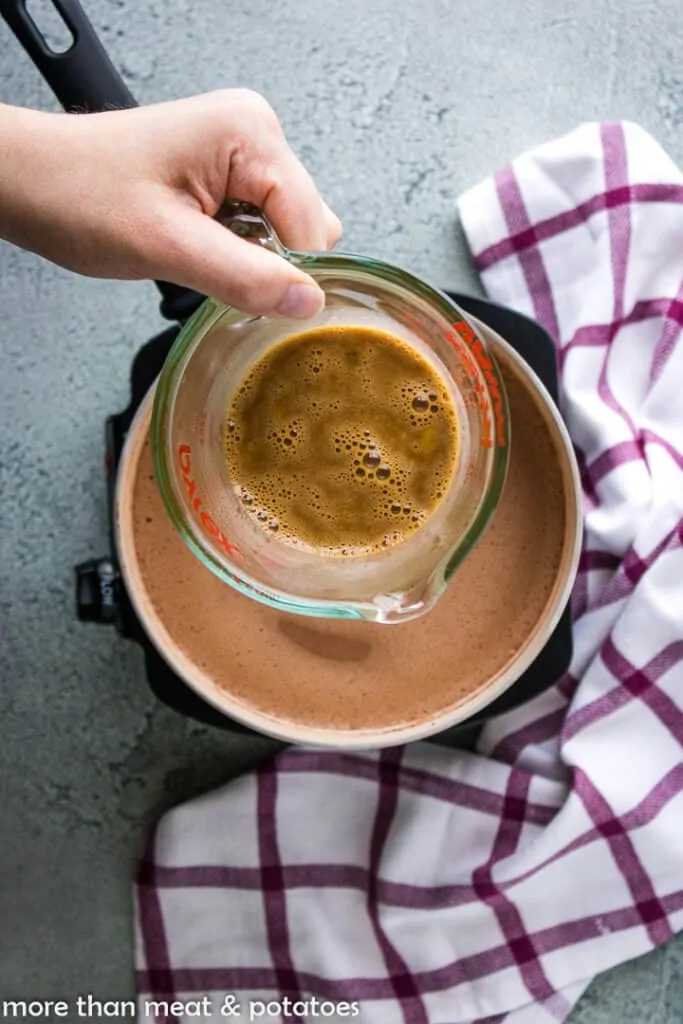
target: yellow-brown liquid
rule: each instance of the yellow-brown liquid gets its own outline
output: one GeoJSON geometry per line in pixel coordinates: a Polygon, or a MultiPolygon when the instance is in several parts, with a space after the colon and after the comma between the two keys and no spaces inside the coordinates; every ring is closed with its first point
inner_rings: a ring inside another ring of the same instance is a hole
{"type": "Polygon", "coordinates": [[[290,337],[265,354],[250,370],[233,397],[226,414],[225,449],[229,476],[243,503],[256,522],[290,544],[334,555],[371,553],[400,543],[428,519],[443,499],[455,470],[458,444],[458,416],[447,387],[437,370],[410,345],[391,334],[372,328],[337,326],[309,330],[290,337]]]}

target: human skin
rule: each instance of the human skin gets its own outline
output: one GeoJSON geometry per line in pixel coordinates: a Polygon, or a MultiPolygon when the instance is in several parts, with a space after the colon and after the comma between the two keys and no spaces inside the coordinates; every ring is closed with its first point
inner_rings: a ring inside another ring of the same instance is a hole
{"type": "Polygon", "coordinates": [[[275,254],[236,236],[213,219],[226,198],[245,200],[262,208],[286,247],[317,252],[331,248],[341,236],[341,224],[322,199],[312,179],[288,145],[278,118],[263,96],[236,88],[133,109],[83,115],[51,113],[0,105],[0,238],[78,273],[99,278],[165,280],[212,296],[247,313],[310,318],[324,306],[323,293],[308,275],[275,254]]]}

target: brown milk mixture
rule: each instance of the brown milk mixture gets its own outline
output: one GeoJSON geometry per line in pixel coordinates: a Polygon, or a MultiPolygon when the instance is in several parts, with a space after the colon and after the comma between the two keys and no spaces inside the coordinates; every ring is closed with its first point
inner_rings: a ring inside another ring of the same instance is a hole
{"type": "Polygon", "coordinates": [[[154,481],[149,440],[145,442],[134,479],[134,543],[148,598],[167,632],[216,687],[267,714],[310,725],[350,729],[391,728],[432,717],[453,707],[500,673],[528,640],[550,598],[563,552],[566,510],[562,475],[550,433],[530,393],[501,354],[499,360],[508,391],[511,413],[511,461],[504,494],[495,516],[483,539],[460,567],[436,607],[423,618],[397,625],[317,620],[281,613],[246,598],[218,579],[192,555],[169,521],[154,481]]]}

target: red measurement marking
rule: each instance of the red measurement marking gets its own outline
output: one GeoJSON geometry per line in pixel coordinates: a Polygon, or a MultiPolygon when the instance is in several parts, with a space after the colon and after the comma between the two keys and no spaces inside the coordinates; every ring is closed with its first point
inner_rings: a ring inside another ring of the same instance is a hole
{"type": "MultiPolygon", "coordinates": [[[[196,480],[192,477],[191,455],[192,451],[190,445],[179,445],[177,455],[183,481],[193,508],[198,513],[204,503],[202,498],[197,495],[196,480]]],[[[207,511],[201,511],[199,519],[205,531],[215,538],[228,555],[236,554],[241,555],[239,548],[230,543],[207,511]]]]}
{"type": "MultiPolygon", "coordinates": [[[[504,403],[499,383],[492,360],[488,355],[483,344],[469,324],[464,321],[455,321],[449,340],[460,353],[470,372],[475,368],[457,340],[461,339],[468,345],[474,359],[488,385],[492,400],[495,420],[496,441],[500,447],[506,447],[506,429],[504,403]]],[[[491,419],[487,409],[483,386],[475,383],[475,389],[479,394],[479,403],[483,418],[483,432],[482,447],[493,447],[491,419]]]]}

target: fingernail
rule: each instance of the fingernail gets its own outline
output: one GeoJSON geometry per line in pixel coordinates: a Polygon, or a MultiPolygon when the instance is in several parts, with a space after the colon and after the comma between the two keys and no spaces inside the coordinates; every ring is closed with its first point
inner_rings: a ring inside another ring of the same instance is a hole
{"type": "Polygon", "coordinates": [[[321,311],[325,304],[324,295],[321,289],[314,285],[300,284],[294,284],[289,287],[276,310],[277,314],[283,317],[289,317],[299,319],[308,319],[313,317],[321,311]]]}

